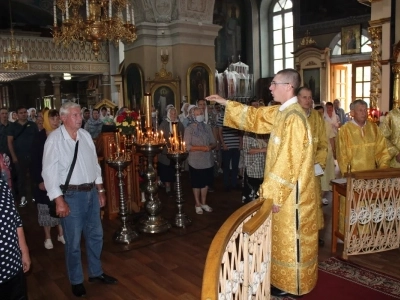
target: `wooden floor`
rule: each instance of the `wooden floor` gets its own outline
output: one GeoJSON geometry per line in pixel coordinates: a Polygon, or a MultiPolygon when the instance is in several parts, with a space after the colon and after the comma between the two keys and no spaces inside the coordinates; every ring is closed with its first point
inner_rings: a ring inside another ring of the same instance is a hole
{"type": "MultiPolygon", "coordinates": [[[[192,220],[192,225],[186,229],[173,228],[166,233],[160,234],[141,234],[135,242],[129,245],[120,245],[113,243],[112,238],[114,232],[119,225],[119,221],[104,221],[104,247],[102,256],[103,268],[106,273],[115,277],[120,281],[117,285],[108,286],[97,283],[84,282],[87,292],[87,299],[120,299],[191,300],[200,299],[203,270],[208,248],[217,230],[230,214],[242,205],[240,191],[223,192],[221,178],[216,178],[216,191],[209,194],[209,204],[215,211],[197,216],[194,211],[194,201],[188,183],[184,183],[185,201],[184,210],[192,220]]],[[[74,299],[66,273],[63,249],[63,245],[56,241],[57,231],[52,229],[54,249],[46,250],[43,245],[44,239],[43,230],[38,226],[36,206],[30,201],[28,206],[19,210],[23,220],[25,232],[32,259],[32,268],[27,277],[29,297],[30,300],[41,299],[74,299]]],[[[353,257],[349,260],[381,272],[400,278],[400,257],[399,249],[378,254],[353,257]]],[[[325,246],[320,248],[319,257],[320,262],[336,254],[330,254],[330,240],[331,204],[324,207],[326,226],[323,234],[326,242],[325,246]]],[[[172,220],[176,211],[174,199],[167,197],[162,189],[159,194],[164,207],[163,214],[167,219],[172,220]]],[[[85,250],[83,246],[83,255],[85,278],[87,278],[85,250]]],[[[136,222],[140,215],[134,215],[131,222],[136,222]]]]}

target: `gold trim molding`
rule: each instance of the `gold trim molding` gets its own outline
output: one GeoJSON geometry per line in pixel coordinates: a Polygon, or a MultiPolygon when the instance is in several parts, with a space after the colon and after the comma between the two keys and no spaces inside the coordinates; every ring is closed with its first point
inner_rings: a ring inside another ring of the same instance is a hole
{"type": "Polygon", "coordinates": [[[377,39],[381,40],[382,36],[382,26],[376,26],[374,27],[370,27],[369,26],[368,31],[372,39],[377,39]]]}
{"type": "Polygon", "coordinates": [[[376,20],[370,20],[369,23],[370,26],[377,26],[382,25],[388,23],[390,23],[391,19],[389,16],[388,18],[384,18],[376,20]]]}
{"type": "Polygon", "coordinates": [[[393,95],[393,108],[399,108],[400,100],[400,63],[396,63],[392,65],[392,70],[394,74],[394,78],[393,95]]]}
{"type": "Polygon", "coordinates": [[[369,27],[368,31],[371,37],[371,42],[370,46],[372,50],[371,53],[371,92],[370,96],[371,102],[371,108],[377,109],[378,105],[378,100],[381,95],[381,84],[382,70],[381,59],[382,47],[381,43],[382,33],[382,29],[381,25],[376,27],[369,27]]]}

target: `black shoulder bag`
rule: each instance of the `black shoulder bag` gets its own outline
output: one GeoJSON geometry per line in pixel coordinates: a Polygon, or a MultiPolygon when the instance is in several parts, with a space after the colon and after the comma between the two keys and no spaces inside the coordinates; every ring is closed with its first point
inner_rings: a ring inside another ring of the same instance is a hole
{"type": "MultiPolygon", "coordinates": [[[[70,179],[72,175],[73,170],[77,159],[78,148],[79,140],[76,142],[73,160],[64,185],[62,189],[62,194],[63,192],[64,196],[68,189],[70,179]]],[[[49,209],[49,213],[51,217],[55,218],[59,218],[59,217],[56,212],[56,204],[54,199],[53,201],[50,201],[50,204],[48,204],[49,209]]]]}

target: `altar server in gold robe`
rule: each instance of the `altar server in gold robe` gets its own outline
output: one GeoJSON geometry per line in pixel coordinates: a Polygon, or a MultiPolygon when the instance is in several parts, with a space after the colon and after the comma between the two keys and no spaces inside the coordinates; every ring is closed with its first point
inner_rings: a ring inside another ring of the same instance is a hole
{"type": "MultiPolygon", "coordinates": [[[[390,157],[385,138],[384,137],[376,124],[368,120],[367,103],[362,100],[355,100],[353,103],[353,119],[342,126],[339,130],[336,143],[336,156],[340,170],[343,176],[347,171],[349,166],[352,172],[385,168],[389,168],[390,157]]],[[[341,196],[340,203],[339,232],[344,233],[345,199],[341,196]]]]}
{"type": "MultiPolygon", "coordinates": [[[[312,138],[313,151],[314,159],[316,182],[315,186],[316,190],[316,195],[318,203],[317,219],[318,221],[318,229],[321,230],[324,226],[324,222],[322,206],[321,177],[325,169],[328,150],[328,144],[325,127],[325,122],[319,112],[313,109],[312,91],[307,87],[300,87],[297,92],[298,103],[305,110],[310,127],[312,138]]],[[[320,245],[325,244],[321,238],[319,241],[320,245]]]]}
{"type": "Polygon", "coordinates": [[[378,128],[376,124],[368,120],[367,103],[362,100],[355,100],[353,103],[353,120],[352,120],[341,127],[337,136],[336,151],[339,167],[342,174],[346,173],[349,163],[351,167],[351,171],[357,171],[370,170],[389,167],[390,156],[385,139],[381,132],[378,128]]]}
{"type": "Polygon", "coordinates": [[[380,125],[380,129],[383,135],[386,139],[388,150],[391,157],[390,166],[396,168],[400,168],[400,108],[397,107],[392,109],[384,119],[384,120],[380,125]]]}
{"type": "Polygon", "coordinates": [[[282,296],[290,294],[302,295],[310,292],[316,284],[318,263],[317,256],[318,249],[317,210],[317,198],[315,188],[314,159],[311,134],[307,118],[301,106],[297,103],[296,90],[300,84],[300,75],[295,69],[286,69],[277,73],[270,85],[270,89],[275,101],[280,102],[281,106],[256,108],[243,105],[234,101],[228,101],[216,95],[209,96],[206,100],[215,101],[226,106],[224,125],[246,131],[262,134],[271,133],[268,146],[264,181],[259,189],[260,197],[265,200],[272,200],[273,206],[271,261],[271,293],[275,296],[282,296]]]}

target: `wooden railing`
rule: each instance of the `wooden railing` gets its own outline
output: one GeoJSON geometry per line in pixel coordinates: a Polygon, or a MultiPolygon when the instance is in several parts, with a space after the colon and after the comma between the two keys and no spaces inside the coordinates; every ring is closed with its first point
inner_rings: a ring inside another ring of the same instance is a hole
{"type": "Polygon", "coordinates": [[[337,238],[341,238],[344,242],[343,258],[347,259],[348,255],[355,255],[373,253],[399,248],[400,244],[400,169],[383,169],[379,170],[353,172],[347,176],[347,184],[334,184],[333,210],[332,223],[332,252],[336,251],[337,238]],[[344,234],[339,232],[338,228],[339,214],[339,194],[346,197],[345,202],[346,206],[344,228],[344,234]]]}
{"type": "Polygon", "coordinates": [[[206,300],[229,299],[256,299],[263,300],[270,299],[270,270],[271,248],[271,215],[272,201],[265,201],[257,200],[249,203],[239,209],[229,217],[219,230],[213,240],[210,246],[207,257],[203,275],[202,294],[201,299],[206,300]]]}

